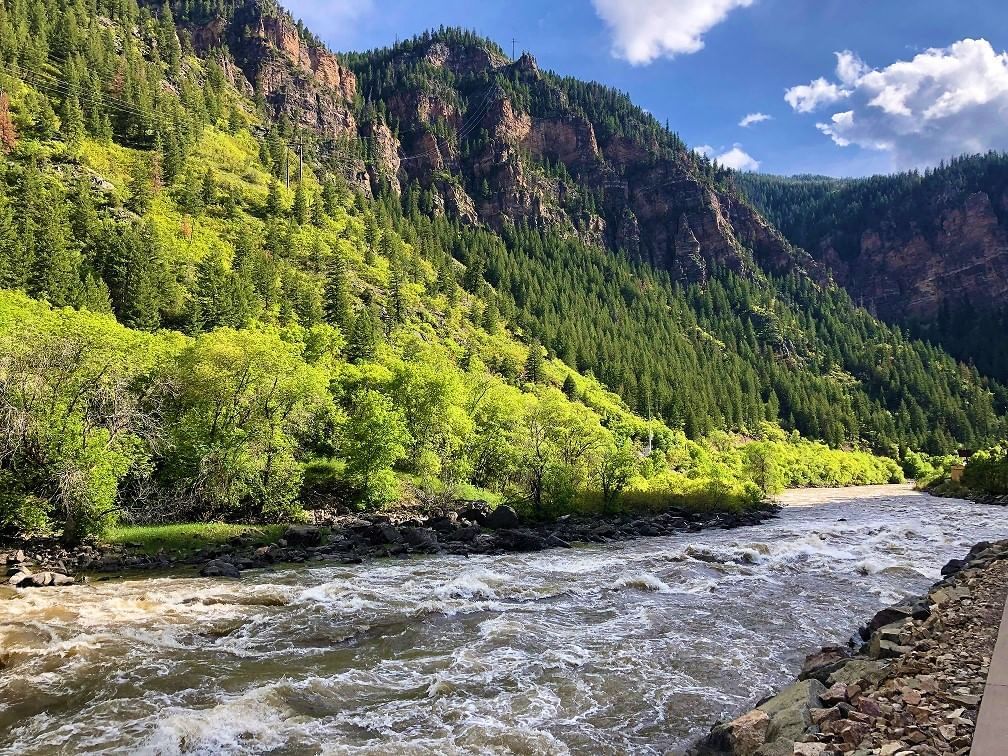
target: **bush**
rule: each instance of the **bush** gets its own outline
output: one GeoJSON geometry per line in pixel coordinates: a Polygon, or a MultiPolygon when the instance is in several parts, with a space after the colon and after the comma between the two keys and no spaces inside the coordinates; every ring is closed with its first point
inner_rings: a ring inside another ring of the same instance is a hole
{"type": "Polygon", "coordinates": [[[997,495],[1008,494],[1008,445],[1000,445],[976,453],[968,461],[963,476],[963,483],[965,487],[974,491],[997,495]]]}

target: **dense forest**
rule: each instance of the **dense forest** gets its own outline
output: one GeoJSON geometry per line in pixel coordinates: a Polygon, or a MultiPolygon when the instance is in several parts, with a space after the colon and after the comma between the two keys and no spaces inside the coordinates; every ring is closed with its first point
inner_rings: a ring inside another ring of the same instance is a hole
{"type": "MultiPolygon", "coordinates": [[[[1005,388],[938,350],[874,319],[837,288],[823,288],[800,273],[780,278],[715,270],[707,281],[688,285],[573,234],[523,223],[495,230],[441,213],[433,189],[410,182],[400,195],[387,186],[362,187],[312,155],[288,188],[286,168],[305,135],[261,100],[238,91],[217,56],[200,58],[177,28],[171,7],[139,7],[134,0],[0,1],[0,503],[0,528],[7,532],[61,529],[72,541],[118,520],[137,522],[196,519],[296,520],[305,508],[386,506],[397,501],[465,497],[506,500],[537,516],[579,507],[743,506],[788,486],[899,480],[914,448],[938,455],[1005,435],[1005,388]]],[[[565,83],[588,117],[628,129],[607,89],[565,83]]],[[[672,150],[678,149],[670,131],[655,128],[672,150]]]]}

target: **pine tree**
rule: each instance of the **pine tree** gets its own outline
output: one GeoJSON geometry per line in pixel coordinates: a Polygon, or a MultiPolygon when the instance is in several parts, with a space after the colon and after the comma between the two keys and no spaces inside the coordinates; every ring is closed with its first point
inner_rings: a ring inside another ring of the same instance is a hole
{"type": "Polygon", "coordinates": [[[265,215],[268,217],[277,217],[283,214],[285,211],[283,200],[281,195],[279,182],[274,179],[270,182],[264,208],[265,215]]]}
{"type": "Polygon", "coordinates": [[[372,315],[367,308],[363,308],[358,314],[351,328],[346,349],[347,359],[351,362],[356,364],[366,360],[373,360],[377,355],[378,336],[372,315]]]}
{"type": "Polygon", "coordinates": [[[150,208],[153,197],[152,179],[149,166],[144,160],[138,159],[132,165],[130,171],[130,196],[128,204],[131,210],[141,216],[146,214],[150,208]]]}
{"type": "Polygon", "coordinates": [[[500,328],[500,323],[499,310],[496,302],[494,298],[490,299],[483,311],[481,319],[481,324],[484,330],[491,334],[496,334],[500,328]]]}
{"type": "Polygon", "coordinates": [[[201,189],[201,197],[202,203],[205,207],[209,207],[217,203],[218,189],[216,175],[212,167],[208,167],[204,174],[201,189]]]}
{"type": "Polygon", "coordinates": [[[352,323],[350,306],[351,298],[345,263],[341,256],[333,254],[326,271],[326,277],[323,302],[325,318],[329,323],[337,326],[346,333],[352,323]]]}
{"type": "Polygon", "coordinates": [[[573,378],[570,374],[567,374],[562,385],[562,392],[570,399],[575,399],[577,391],[575,382],[573,378]]]}
{"type": "Polygon", "coordinates": [[[531,383],[540,383],[543,378],[543,349],[541,344],[537,338],[530,346],[524,369],[525,379],[531,383]]]}
{"type": "Polygon", "coordinates": [[[303,182],[299,181],[296,185],[292,210],[292,214],[296,222],[300,225],[304,225],[308,223],[310,215],[310,208],[306,189],[303,182]]]}

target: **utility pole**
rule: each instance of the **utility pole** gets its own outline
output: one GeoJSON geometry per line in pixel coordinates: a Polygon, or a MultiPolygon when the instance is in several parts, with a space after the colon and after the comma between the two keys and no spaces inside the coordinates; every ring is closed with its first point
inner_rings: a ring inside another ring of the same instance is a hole
{"type": "Polygon", "coordinates": [[[300,185],[303,181],[303,142],[300,142],[298,146],[299,148],[299,168],[298,181],[300,185]]]}
{"type": "Polygon", "coordinates": [[[285,169],[285,182],[286,188],[290,189],[290,177],[289,156],[290,152],[289,145],[285,145],[285,153],[284,157],[285,169]]]}

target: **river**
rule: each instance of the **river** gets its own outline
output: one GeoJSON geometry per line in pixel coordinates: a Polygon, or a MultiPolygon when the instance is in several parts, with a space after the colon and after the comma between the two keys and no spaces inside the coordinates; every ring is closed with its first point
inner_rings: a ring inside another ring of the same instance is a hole
{"type": "Polygon", "coordinates": [[[1003,509],[927,497],[900,486],[790,492],[782,516],[761,526],[520,555],[475,558],[435,557],[247,572],[239,581],[167,577],[101,582],[65,589],[38,589],[0,604],[0,754],[90,753],[465,754],[655,754],[679,751],[715,721],[745,711],[754,700],[793,680],[806,652],[827,642],[844,641],[877,609],[931,585],[943,564],[979,540],[1008,537],[1008,519],[1003,509]]]}

